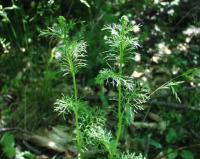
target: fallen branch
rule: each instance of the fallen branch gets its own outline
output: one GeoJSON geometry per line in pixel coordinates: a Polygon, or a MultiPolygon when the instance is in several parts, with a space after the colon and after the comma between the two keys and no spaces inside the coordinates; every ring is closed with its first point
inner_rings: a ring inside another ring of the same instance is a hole
{"type": "Polygon", "coordinates": [[[162,131],[166,130],[167,123],[164,121],[162,121],[157,123],[155,122],[134,122],[132,125],[137,128],[140,129],[146,128],[151,129],[158,129],[162,131]]]}
{"type": "Polygon", "coordinates": [[[19,128],[0,128],[0,133],[10,132],[11,131],[15,131],[27,134],[32,134],[32,133],[26,130],[19,128]]]}
{"type": "Polygon", "coordinates": [[[155,100],[148,102],[148,104],[153,105],[163,106],[170,107],[178,109],[182,109],[189,110],[187,109],[194,111],[200,111],[200,106],[188,106],[184,104],[170,103],[158,101],[153,101],[155,100]]]}
{"type": "Polygon", "coordinates": [[[163,153],[155,157],[155,159],[161,159],[168,156],[169,154],[180,151],[187,149],[195,148],[196,147],[200,147],[200,144],[193,144],[191,145],[180,147],[174,150],[163,154],[163,153]]]}

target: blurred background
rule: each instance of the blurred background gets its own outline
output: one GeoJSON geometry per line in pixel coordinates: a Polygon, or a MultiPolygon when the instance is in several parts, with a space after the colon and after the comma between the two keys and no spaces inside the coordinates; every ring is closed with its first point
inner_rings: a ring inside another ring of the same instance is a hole
{"type": "MultiPolygon", "coordinates": [[[[67,20],[74,19],[77,23],[74,33],[83,30],[84,38],[88,45],[88,67],[78,75],[79,89],[82,97],[88,99],[89,102],[100,105],[107,105],[106,97],[100,93],[100,88],[96,85],[94,80],[98,73],[103,67],[107,67],[105,62],[102,60],[104,56],[102,52],[106,50],[106,46],[104,41],[105,33],[101,30],[104,25],[117,22],[122,15],[126,15],[132,23],[141,26],[134,28],[134,35],[138,37],[141,47],[136,50],[134,61],[127,69],[130,75],[142,83],[151,90],[153,90],[167,81],[182,74],[190,69],[199,67],[200,61],[200,0],[194,0],[83,0],[0,0],[0,131],[1,145],[0,158],[11,158],[17,155],[23,158],[33,158],[39,156],[44,158],[50,156],[58,156],[62,150],[67,148],[68,155],[74,151],[74,147],[70,145],[72,139],[70,132],[71,127],[70,120],[64,120],[58,116],[53,110],[53,105],[56,99],[62,95],[71,91],[71,82],[58,71],[58,66],[55,60],[55,54],[53,50],[54,45],[49,39],[39,37],[40,31],[53,25],[56,21],[58,16],[63,15],[67,20]],[[48,143],[52,139],[58,144],[52,148],[48,143]],[[69,146],[63,146],[62,140],[66,140],[64,144],[69,146]],[[21,134],[26,134],[27,139],[21,134]],[[68,123],[68,127],[62,127],[68,123]],[[29,133],[33,133],[30,138],[29,133]]],[[[125,146],[129,149],[142,153],[148,158],[173,159],[177,158],[184,159],[196,159],[200,158],[200,82],[197,74],[195,77],[183,77],[187,82],[176,87],[176,91],[179,97],[178,102],[170,91],[163,90],[153,96],[151,100],[144,105],[144,110],[140,111],[136,114],[134,124],[130,126],[126,137],[130,139],[126,141],[125,146]],[[168,155],[163,156],[164,153],[168,155]]],[[[104,94],[115,93],[106,86],[104,94]]]]}

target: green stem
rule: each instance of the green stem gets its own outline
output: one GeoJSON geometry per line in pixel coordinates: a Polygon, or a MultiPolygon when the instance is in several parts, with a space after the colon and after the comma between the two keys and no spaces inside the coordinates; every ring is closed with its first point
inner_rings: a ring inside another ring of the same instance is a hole
{"type": "MultiPolygon", "coordinates": [[[[77,104],[76,104],[74,112],[75,116],[75,120],[76,132],[76,137],[78,150],[80,154],[80,159],[82,159],[81,144],[82,146],[80,132],[79,128],[79,124],[78,119],[79,118],[78,113],[78,108],[77,104]]],[[[73,80],[74,96],[76,103],[77,103],[78,98],[78,94],[76,80],[74,70],[73,68],[71,72],[73,80]]]]}
{"type": "MultiPolygon", "coordinates": [[[[113,153],[116,153],[116,150],[119,143],[120,138],[122,131],[122,124],[123,120],[122,109],[122,84],[120,79],[118,86],[118,118],[117,129],[116,138],[115,142],[114,149],[113,153]]],[[[119,64],[119,76],[121,77],[123,73],[122,66],[123,68],[123,56],[124,52],[123,50],[123,46],[121,43],[119,53],[120,54],[119,58],[120,56],[119,61],[120,59],[119,64]]]]}
{"type": "Polygon", "coordinates": [[[109,153],[109,159],[113,159],[113,153],[109,153]]]}
{"type": "MultiPolygon", "coordinates": [[[[17,41],[17,37],[16,32],[10,20],[9,18],[9,20],[10,26],[14,36],[17,41]]],[[[14,7],[15,4],[16,3],[12,0],[12,4],[14,7]]],[[[16,16],[17,18],[17,13],[15,9],[14,10],[16,16]]]]}
{"type": "Polygon", "coordinates": [[[80,155],[79,157],[78,155],[78,159],[80,156],[80,159],[84,158],[83,157],[81,149],[82,145],[81,140],[81,136],[79,128],[79,124],[78,119],[79,118],[78,111],[78,107],[77,103],[78,99],[78,92],[76,80],[75,73],[75,69],[70,55],[67,50],[67,39],[66,34],[64,34],[65,44],[66,42],[65,49],[67,54],[68,54],[67,58],[68,58],[67,60],[69,65],[70,71],[73,81],[74,96],[76,103],[74,111],[75,119],[76,135],[76,139],[78,151],[80,155]]]}
{"type": "Polygon", "coordinates": [[[10,20],[9,21],[10,27],[14,36],[14,37],[17,41],[17,36],[14,28],[10,20]]]}
{"type": "MultiPolygon", "coordinates": [[[[184,76],[190,73],[187,72],[185,73],[184,73],[178,76],[171,79],[163,84],[157,88],[152,92],[149,94],[149,98],[150,97],[156,93],[157,91],[161,89],[168,84],[173,81],[178,79],[179,78],[184,76]]],[[[196,69],[191,69],[191,71],[194,70],[196,69]]]]}
{"type": "Polygon", "coordinates": [[[73,80],[73,84],[74,96],[76,103],[74,111],[75,119],[76,135],[76,139],[78,151],[80,155],[79,157],[78,155],[78,159],[80,156],[80,159],[82,159],[82,153],[81,148],[82,146],[80,133],[79,126],[78,117],[79,119],[78,111],[78,107],[77,103],[78,99],[78,92],[77,85],[76,81],[75,72],[74,66],[70,56],[69,57],[70,53],[67,57],[68,57],[68,61],[70,69],[71,75],[73,80]]]}
{"type": "Polygon", "coordinates": [[[121,109],[122,103],[122,91],[121,82],[120,80],[118,87],[118,116],[117,131],[115,143],[115,150],[117,148],[121,134],[122,128],[122,113],[121,109]]]}

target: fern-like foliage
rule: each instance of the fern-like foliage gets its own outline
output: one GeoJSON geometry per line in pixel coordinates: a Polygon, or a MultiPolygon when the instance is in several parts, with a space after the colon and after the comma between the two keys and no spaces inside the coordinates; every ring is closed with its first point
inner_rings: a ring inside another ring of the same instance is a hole
{"type": "Polygon", "coordinates": [[[69,21],[69,23],[66,23],[66,21],[64,17],[63,16],[59,16],[57,19],[57,23],[56,23],[51,27],[49,27],[45,30],[41,31],[40,36],[49,37],[52,39],[59,41],[61,40],[64,41],[68,39],[69,39],[69,34],[70,30],[72,30],[74,28],[75,24],[73,21],[69,21]]]}
{"type": "Polygon", "coordinates": [[[63,75],[72,74],[77,74],[81,67],[86,67],[86,61],[85,59],[87,51],[86,50],[87,44],[78,36],[73,37],[75,38],[70,38],[69,36],[69,32],[73,29],[75,24],[73,21],[69,21],[69,23],[66,23],[66,21],[64,17],[60,16],[57,21],[58,22],[51,27],[46,30],[42,31],[40,35],[43,36],[47,36],[57,41],[58,42],[56,47],[55,47],[54,51],[59,53],[61,57],[59,58],[61,69],[61,71],[65,74],[63,75]]]}
{"type": "Polygon", "coordinates": [[[85,61],[86,53],[86,42],[82,41],[73,40],[72,42],[68,41],[68,45],[67,50],[65,44],[61,44],[58,46],[57,47],[57,51],[62,53],[61,55],[60,62],[61,70],[64,74],[65,75],[69,74],[73,72],[76,74],[82,67],[86,67],[86,59],[85,61]]]}
{"type": "Polygon", "coordinates": [[[91,128],[88,133],[90,137],[96,140],[101,143],[107,148],[110,148],[108,147],[113,137],[112,138],[112,133],[108,131],[105,130],[102,125],[99,125],[93,124],[91,128]]]}
{"type": "Polygon", "coordinates": [[[112,87],[117,87],[119,84],[120,82],[124,88],[130,90],[132,90],[133,89],[135,85],[132,78],[128,77],[129,76],[125,76],[119,75],[119,74],[115,72],[110,69],[104,69],[100,71],[99,74],[96,78],[96,83],[100,85],[103,85],[105,80],[107,85],[109,83],[110,83],[114,86],[112,87]]]}
{"type": "Polygon", "coordinates": [[[78,73],[79,69],[86,66],[86,62],[85,58],[86,54],[86,42],[83,41],[79,36],[75,36],[72,38],[70,38],[69,33],[73,28],[75,23],[71,20],[68,24],[64,17],[60,16],[57,21],[57,23],[50,28],[41,32],[41,36],[47,36],[55,40],[56,40],[57,44],[56,48],[54,49],[55,51],[60,53],[59,63],[61,67],[61,70],[65,76],[69,74],[72,78],[73,82],[73,88],[74,94],[72,97],[64,96],[60,99],[56,101],[54,109],[56,111],[64,116],[69,112],[73,112],[75,120],[76,133],[76,137],[77,147],[79,153],[78,155],[80,159],[82,159],[82,149],[83,145],[82,143],[83,137],[80,130],[81,126],[79,118],[80,118],[79,115],[81,111],[80,107],[81,108],[85,106],[83,103],[78,100],[78,91],[76,77],[77,72],[78,73]]]}
{"type": "Polygon", "coordinates": [[[58,115],[62,115],[65,118],[67,114],[72,113],[78,108],[78,109],[81,108],[83,109],[86,105],[85,103],[78,100],[76,100],[72,97],[66,96],[64,95],[63,94],[61,99],[57,99],[55,103],[54,104],[54,111],[58,113],[58,115]]]}
{"type": "MultiPolygon", "coordinates": [[[[133,33],[134,25],[130,23],[130,22],[126,16],[122,16],[122,17],[119,24],[113,24],[105,26],[103,29],[109,32],[109,36],[105,39],[109,47],[109,50],[106,51],[106,56],[105,58],[111,68],[109,71],[109,69],[105,69],[101,71],[100,72],[96,79],[97,83],[102,85],[106,81],[107,84],[110,80],[113,86],[117,87],[118,94],[117,95],[117,120],[118,118],[116,136],[114,140],[114,144],[111,146],[113,147],[110,151],[109,147],[110,146],[106,147],[109,153],[109,158],[112,159],[117,156],[116,155],[117,149],[120,139],[124,123],[124,115],[126,115],[124,112],[127,110],[131,110],[130,104],[133,99],[127,100],[126,97],[131,97],[130,95],[133,91],[135,88],[135,84],[132,78],[129,77],[124,74],[124,67],[127,63],[128,62],[133,59],[134,51],[138,46],[139,48],[138,39],[132,36],[131,34],[133,33]],[[125,93],[128,96],[125,96],[124,97],[125,93]],[[112,62],[111,64],[109,63],[112,62]]],[[[136,97],[134,99],[137,104],[140,100],[136,101],[136,97]]]]}
{"type": "Polygon", "coordinates": [[[181,84],[185,82],[183,81],[175,81],[175,79],[176,79],[182,76],[183,75],[179,76],[165,83],[153,91],[149,96],[150,97],[158,91],[160,90],[167,89],[171,89],[172,93],[175,97],[178,102],[182,102],[181,101],[176,91],[176,86],[180,85],[181,84]]]}
{"type": "Polygon", "coordinates": [[[149,94],[149,90],[147,88],[139,86],[136,86],[135,88],[130,91],[126,91],[124,94],[124,99],[127,107],[127,105],[128,105],[133,107],[135,112],[137,112],[138,109],[141,110],[143,109],[142,105],[148,101],[150,99],[149,94]]]}
{"type": "Polygon", "coordinates": [[[103,143],[108,145],[108,139],[111,134],[109,133],[104,133],[102,132],[103,128],[102,128],[106,121],[105,114],[104,110],[99,109],[98,107],[96,108],[92,108],[85,103],[85,102],[80,100],[76,100],[72,97],[66,96],[63,95],[61,99],[57,99],[54,105],[54,111],[55,111],[65,119],[66,115],[70,113],[71,114],[78,109],[79,119],[78,117],[79,123],[79,129],[82,133],[81,132],[82,136],[81,140],[82,144],[81,150],[82,148],[82,152],[87,151],[91,149],[94,150],[95,148],[98,149],[98,145],[103,144],[103,143]],[[102,139],[104,140],[100,140],[100,138],[102,139]],[[101,127],[102,129],[99,128],[101,127]]]}
{"type": "Polygon", "coordinates": [[[150,97],[156,93],[158,91],[164,89],[171,89],[172,93],[175,97],[178,102],[182,102],[181,101],[176,91],[176,86],[180,85],[181,84],[185,82],[183,81],[178,81],[178,79],[183,77],[190,81],[190,80],[193,81],[194,79],[195,78],[200,76],[200,69],[198,68],[192,68],[194,69],[190,69],[184,73],[168,81],[157,88],[149,94],[149,98],[150,97]]]}
{"type": "Polygon", "coordinates": [[[98,146],[98,148],[102,146],[103,146],[102,149],[106,149],[104,150],[108,151],[109,155],[112,155],[113,145],[113,141],[114,141],[112,133],[104,128],[103,124],[98,124],[99,123],[95,124],[92,124],[90,128],[87,133],[90,140],[89,144],[94,146],[98,146]]]}
{"type": "Polygon", "coordinates": [[[127,152],[125,153],[119,154],[117,159],[144,159],[146,158],[141,155],[142,154],[137,155],[134,153],[127,152]]]}
{"type": "Polygon", "coordinates": [[[140,86],[136,85],[135,88],[129,91],[126,91],[125,90],[123,99],[124,103],[124,118],[125,124],[129,125],[133,123],[134,119],[134,114],[138,112],[138,110],[143,110],[143,105],[150,99],[149,94],[149,90],[147,88],[140,86]]]}
{"type": "Polygon", "coordinates": [[[131,59],[133,59],[133,52],[138,46],[139,48],[138,38],[133,38],[131,35],[132,31],[133,33],[134,26],[135,25],[131,24],[126,16],[122,16],[121,21],[120,19],[120,24],[116,24],[106,25],[103,29],[103,30],[107,30],[110,34],[110,36],[106,38],[106,42],[108,45],[110,50],[106,51],[106,55],[107,53],[106,60],[109,61],[113,61],[118,63],[122,63],[124,64],[131,59]],[[119,53],[120,51],[120,55],[119,53]]]}
{"type": "Polygon", "coordinates": [[[81,125],[80,123],[80,128],[84,131],[86,132],[87,131],[91,129],[92,126],[93,128],[93,124],[97,125],[101,125],[105,124],[106,120],[105,115],[105,111],[98,108],[99,107],[95,108],[92,108],[89,106],[85,104],[85,106],[80,108],[79,107],[79,111],[80,117],[79,118],[81,125]]]}

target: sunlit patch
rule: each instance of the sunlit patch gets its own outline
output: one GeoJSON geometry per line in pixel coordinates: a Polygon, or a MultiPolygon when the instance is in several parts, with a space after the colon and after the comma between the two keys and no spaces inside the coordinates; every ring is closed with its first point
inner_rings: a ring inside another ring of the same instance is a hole
{"type": "Polygon", "coordinates": [[[191,26],[189,27],[185,30],[184,29],[183,34],[187,35],[188,36],[199,36],[200,34],[200,27],[191,26]]]}
{"type": "Polygon", "coordinates": [[[160,32],[161,30],[158,25],[155,25],[154,27],[155,31],[160,32]]]}
{"type": "Polygon", "coordinates": [[[141,55],[137,53],[136,52],[134,59],[136,62],[140,62],[141,60],[141,55]]]}
{"type": "Polygon", "coordinates": [[[143,74],[143,72],[134,71],[131,76],[131,77],[138,78],[142,76],[143,74]]]}
{"type": "Polygon", "coordinates": [[[23,47],[21,48],[20,49],[21,52],[25,52],[27,50],[23,47]]]}
{"type": "Polygon", "coordinates": [[[133,32],[137,33],[140,32],[140,26],[138,25],[134,25],[133,28],[133,32]]]}
{"type": "Polygon", "coordinates": [[[191,37],[187,37],[185,40],[186,43],[189,43],[190,42],[192,38],[191,37]]]}
{"type": "Polygon", "coordinates": [[[157,54],[155,55],[150,59],[154,62],[157,63],[160,61],[161,57],[157,54]]]}
{"type": "Polygon", "coordinates": [[[142,80],[145,82],[147,82],[148,78],[147,80],[147,77],[142,77],[142,80]]]}
{"type": "Polygon", "coordinates": [[[167,11],[168,14],[172,16],[173,16],[175,12],[174,9],[169,9],[171,10],[167,11]]]}
{"type": "Polygon", "coordinates": [[[188,49],[188,45],[184,43],[180,43],[177,47],[176,49],[180,51],[187,51],[188,49]]]}
{"type": "Polygon", "coordinates": [[[175,75],[177,75],[180,69],[181,68],[179,68],[175,66],[173,66],[172,70],[172,74],[175,75]]]}
{"type": "Polygon", "coordinates": [[[49,147],[55,147],[56,146],[55,142],[50,141],[49,144],[48,142],[49,147]]]}
{"type": "Polygon", "coordinates": [[[162,42],[157,45],[157,46],[159,54],[165,54],[170,55],[172,52],[169,48],[165,43],[166,42],[162,42]]]}
{"type": "Polygon", "coordinates": [[[179,5],[180,1],[181,0],[174,0],[169,4],[174,5],[179,5]]]}

